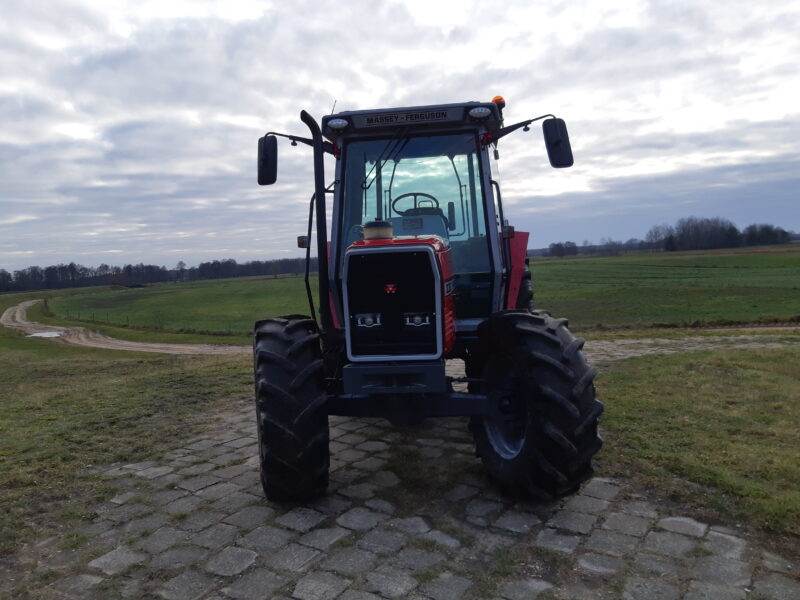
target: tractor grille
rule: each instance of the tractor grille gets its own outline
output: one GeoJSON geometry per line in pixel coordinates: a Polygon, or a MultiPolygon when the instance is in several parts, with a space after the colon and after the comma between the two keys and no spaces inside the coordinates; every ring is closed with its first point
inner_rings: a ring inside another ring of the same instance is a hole
{"type": "Polygon", "coordinates": [[[424,249],[399,249],[391,247],[348,253],[345,307],[347,318],[349,353],[352,360],[407,360],[421,358],[437,358],[441,353],[440,310],[437,305],[439,278],[433,269],[432,253],[424,249]]]}

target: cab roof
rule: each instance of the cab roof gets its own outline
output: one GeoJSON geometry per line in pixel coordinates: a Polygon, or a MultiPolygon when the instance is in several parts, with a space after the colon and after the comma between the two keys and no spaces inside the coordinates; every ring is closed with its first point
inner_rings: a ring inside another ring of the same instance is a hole
{"type": "Polygon", "coordinates": [[[324,136],[333,142],[340,137],[356,134],[376,133],[408,128],[410,130],[430,129],[437,130],[460,127],[471,124],[480,125],[490,130],[502,127],[502,112],[499,106],[493,102],[479,102],[473,101],[460,103],[350,111],[345,111],[322,117],[322,131],[324,136]],[[469,111],[478,107],[484,107],[490,110],[488,117],[479,119],[470,116],[469,111]],[[330,127],[330,122],[336,119],[346,121],[341,128],[330,127]]]}

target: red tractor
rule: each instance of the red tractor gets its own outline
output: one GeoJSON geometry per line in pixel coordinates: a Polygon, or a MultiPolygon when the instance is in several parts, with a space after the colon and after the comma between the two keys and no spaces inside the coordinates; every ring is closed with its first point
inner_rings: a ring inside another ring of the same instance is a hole
{"type": "Polygon", "coordinates": [[[383,417],[396,424],[415,424],[428,417],[469,416],[478,454],[491,478],[507,493],[548,499],[571,493],[592,475],[591,459],[602,445],[596,427],[604,406],[595,399],[595,369],[588,366],[581,352],[584,341],[571,335],[564,320],[532,308],[532,289],[526,254],[528,235],[509,226],[504,216],[500,186],[492,175],[499,139],[540,119],[550,162],[556,168],[572,166],[573,160],[565,122],[549,114],[504,127],[502,113],[505,103],[499,96],[492,101],[344,112],[323,117],[321,127],[305,110],[300,114],[312,137],[270,133],[258,141],[258,184],[273,184],[277,174],[277,136],[313,147],[315,183],[309,214],[308,235],[297,240],[306,251],[306,286],[311,316],[292,315],[259,321],[255,326],[254,353],[257,417],[262,485],[269,500],[300,501],[325,493],[328,482],[329,460],[328,415],[383,417]],[[319,300],[316,311],[309,279],[311,230],[315,210],[319,300]],[[463,359],[466,377],[447,377],[445,360],[463,359]],[[324,154],[335,157],[335,180],[325,187],[324,154]],[[328,242],[326,195],[333,195],[331,238],[328,242]],[[468,392],[453,389],[456,382],[467,383],[468,392]]]}

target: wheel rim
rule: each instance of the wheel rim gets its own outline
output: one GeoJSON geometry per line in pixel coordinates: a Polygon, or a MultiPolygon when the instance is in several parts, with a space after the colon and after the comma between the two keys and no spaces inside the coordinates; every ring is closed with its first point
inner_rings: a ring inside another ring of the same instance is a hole
{"type": "Polygon", "coordinates": [[[489,363],[485,376],[486,384],[491,403],[497,410],[482,419],[487,438],[496,453],[505,459],[512,459],[521,453],[525,441],[527,418],[526,379],[517,368],[508,368],[513,364],[510,357],[502,357],[489,363]]]}

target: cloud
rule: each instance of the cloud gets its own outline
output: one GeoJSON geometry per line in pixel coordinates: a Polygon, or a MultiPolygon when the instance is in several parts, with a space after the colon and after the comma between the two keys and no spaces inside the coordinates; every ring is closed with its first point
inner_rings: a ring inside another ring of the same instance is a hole
{"type": "MultiPolygon", "coordinates": [[[[541,245],[565,239],[642,236],[651,225],[693,214],[731,217],[740,226],[757,219],[800,230],[792,203],[800,154],[800,115],[794,101],[800,78],[793,61],[800,53],[800,11],[796,5],[752,5],[737,1],[679,5],[658,2],[552,3],[507,2],[501,11],[477,1],[437,6],[421,2],[242,2],[235,5],[197,2],[160,3],[13,3],[4,9],[0,44],[0,267],[8,269],[58,262],[196,262],[215,258],[260,259],[299,253],[293,240],[305,230],[312,177],[310,149],[281,142],[279,183],[268,189],[255,185],[255,140],[268,130],[306,135],[298,116],[303,107],[319,118],[336,103],[337,110],[430,104],[506,96],[508,123],[552,111],[568,120],[577,165],[568,171],[549,170],[538,129],[510,136],[500,143],[502,183],[510,217],[520,229],[530,228],[541,245]]],[[[332,159],[328,159],[327,181],[333,178],[332,159]]]]}

